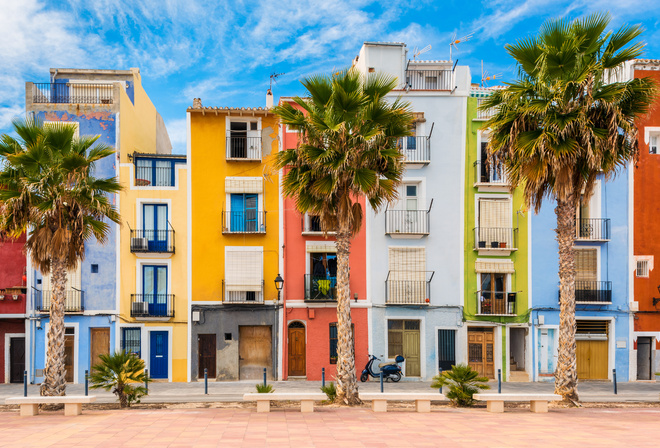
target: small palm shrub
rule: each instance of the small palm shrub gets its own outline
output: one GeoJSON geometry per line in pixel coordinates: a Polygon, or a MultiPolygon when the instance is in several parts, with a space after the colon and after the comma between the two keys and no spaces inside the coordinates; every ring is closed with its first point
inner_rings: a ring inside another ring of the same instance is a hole
{"type": "Polygon", "coordinates": [[[434,377],[431,387],[439,389],[446,385],[449,389],[445,396],[451,400],[455,405],[463,407],[472,406],[474,403],[473,395],[481,390],[489,389],[488,378],[479,376],[477,372],[467,365],[463,364],[452,366],[452,370],[442,372],[441,374],[434,377]]]}
{"type": "Polygon", "coordinates": [[[265,385],[260,383],[256,384],[256,389],[258,393],[270,393],[274,392],[273,386],[270,384],[265,385]]]}
{"type": "Polygon", "coordinates": [[[321,391],[325,393],[327,395],[329,403],[330,402],[334,402],[336,398],[337,394],[337,392],[335,386],[333,382],[331,382],[326,385],[321,387],[321,391]]]}
{"type": "Polygon", "coordinates": [[[129,407],[133,403],[140,403],[140,398],[149,393],[144,386],[145,382],[152,381],[144,373],[145,366],[144,361],[133,354],[122,351],[112,354],[104,355],[100,355],[101,363],[93,366],[90,378],[92,389],[103,389],[107,391],[111,390],[118,397],[121,408],[129,407]]]}

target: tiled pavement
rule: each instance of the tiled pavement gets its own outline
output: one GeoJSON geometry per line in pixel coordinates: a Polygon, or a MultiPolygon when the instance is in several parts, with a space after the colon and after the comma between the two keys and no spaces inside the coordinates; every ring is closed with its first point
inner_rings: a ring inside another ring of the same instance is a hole
{"type": "Polygon", "coordinates": [[[406,447],[410,446],[483,447],[489,446],[500,447],[516,446],[531,447],[557,446],[568,447],[658,447],[660,438],[660,408],[601,409],[597,408],[567,409],[551,409],[548,414],[532,414],[526,409],[509,409],[503,414],[491,414],[482,409],[438,409],[429,414],[418,414],[407,410],[376,414],[367,409],[343,409],[324,407],[311,414],[302,414],[295,410],[275,410],[269,414],[257,414],[254,409],[197,409],[89,411],[78,417],[65,417],[60,413],[43,413],[37,416],[21,418],[14,412],[0,412],[0,447],[196,447],[309,447],[406,447]]]}

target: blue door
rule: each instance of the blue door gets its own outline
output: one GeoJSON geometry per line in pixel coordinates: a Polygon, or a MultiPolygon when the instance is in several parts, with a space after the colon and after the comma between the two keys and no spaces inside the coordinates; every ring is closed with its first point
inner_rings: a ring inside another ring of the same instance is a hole
{"type": "Polygon", "coordinates": [[[148,312],[151,317],[168,317],[167,270],[167,266],[143,265],[143,296],[144,300],[148,305],[148,312]]]}
{"type": "Polygon", "coordinates": [[[150,331],[150,366],[149,377],[157,379],[168,379],[168,331],[150,331]]]}
{"type": "Polygon", "coordinates": [[[258,215],[257,211],[258,199],[258,194],[231,194],[231,207],[230,232],[255,232],[258,228],[258,215]]]}
{"type": "Polygon", "coordinates": [[[151,252],[167,252],[168,247],[167,204],[145,204],[143,207],[143,227],[144,237],[148,242],[148,250],[151,252]]]}

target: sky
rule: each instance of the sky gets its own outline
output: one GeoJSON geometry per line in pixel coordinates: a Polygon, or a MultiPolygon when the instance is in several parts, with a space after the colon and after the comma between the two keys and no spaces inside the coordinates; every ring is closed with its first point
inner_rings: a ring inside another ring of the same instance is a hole
{"type": "Polygon", "coordinates": [[[561,17],[572,19],[596,11],[610,11],[613,29],[623,24],[641,24],[646,30],[641,39],[647,43],[645,58],[660,59],[660,0],[483,0],[406,1],[332,0],[62,0],[55,2],[39,0],[0,0],[0,133],[10,132],[12,118],[24,116],[25,82],[49,82],[49,68],[140,69],[143,87],[166,122],[175,153],[186,153],[186,108],[192,105],[193,98],[201,98],[204,106],[256,107],[265,105],[265,96],[271,73],[282,73],[273,88],[274,97],[302,95],[304,91],[299,80],[306,76],[349,66],[364,41],[393,41],[406,43],[409,49],[431,47],[420,59],[449,59],[449,42],[472,34],[471,39],[458,45],[452,56],[460,65],[470,65],[473,82],[481,82],[481,64],[489,74],[501,74],[501,81],[514,80],[517,68],[505,51],[505,44],[536,34],[546,19],[561,17]]]}

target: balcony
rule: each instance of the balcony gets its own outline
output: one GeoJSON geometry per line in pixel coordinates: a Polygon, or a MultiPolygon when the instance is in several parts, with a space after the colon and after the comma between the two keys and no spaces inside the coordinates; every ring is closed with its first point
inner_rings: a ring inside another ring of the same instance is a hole
{"type": "MultiPolygon", "coordinates": [[[[84,311],[84,291],[73,288],[71,289],[65,290],[65,294],[64,309],[65,313],[80,313],[84,311]]],[[[52,295],[52,290],[36,290],[35,299],[35,308],[37,312],[47,313],[50,312],[52,295]]]]}
{"type": "Polygon", "coordinates": [[[477,101],[477,115],[476,119],[479,120],[487,120],[491,118],[495,113],[495,109],[479,110],[482,105],[486,100],[486,98],[478,98],[477,101]]]}
{"type": "Polygon", "coordinates": [[[397,147],[404,157],[404,163],[406,163],[408,168],[421,167],[430,164],[430,137],[424,136],[412,136],[408,137],[400,138],[397,143],[397,147]]]}
{"type": "MultiPolygon", "coordinates": [[[[322,235],[323,231],[320,220],[319,216],[304,214],[302,217],[302,235],[322,235]]],[[[329,235],[336,235],[336,230],[330,230],[326,232],[329,235]]]]}
{"type": "Polygon", "coordinates": [[[255,234],[265,234],[266,230],[265,223],[265,211],[248,210],[246,211],[222,211],[223,219],[223,234],[244,234],[248,233],[255,234]]]}
{"type": "Polygon", "coordinates": [[[170,318],[174,317],[174,294],[131,294],[131,317],[138,319],[151,318],[170,318]]]}
{"type": "Polygon", "coordinates": [[[33,103],[70,104],[113,104],[114,100],[114,84],[79,83],[65,83],[34,83],[32,93],[33,103]]]}
{"type": "Polygon", "coordinates": [[[423,70],[415,68],[410,68],[406,70],[406,78],[407,88],[410,90],[429,90],[452,91],[452,69],[436,70],[423,70]]]}
{"type": "Polygon", "coordinates": [[[134,230],[130,229],[130,249],[131,253],[167,253],[174,254],[175,252],[174,236],[175,236],[174,230],[134,230]]]}
{"type": "MultiPolygon", "coordinates": [[[[575,280],[575,296],[576,304],[606,305],[612,303],[612,281],[591,281],[575,280]]],[[[561,293],[559,290],[559,298],[561,293]]]]}
{"type": "Polygon", "coordinates": [[[386,303],[389,305],[428,305],[430,302],[430,283],[434,275],[434,271],[389,271],[385,283],[386,303]]]}
{"type": "Polygon", "coordinates": [[[480,254],[491,254],[493,255],[508,254],[512,251],[517,250],[517,228],[499,227],[478,227],[474,229],[475,240],[474,243],[474,250],[478,250],[480,254]]]}
{"type": "Polygon", "coordinates": [[[610,238],[610,219],[604,218],[580,218],[575,221],[577,221],[576,232],[577,230],[576,240],[581,241],[608,241],[610,238]]]}
{"type": "Polygon", "coordinates": [[[479,191],[504,192],[508,192],[510,188],[510,185],[504,169],[501,164],[488,163],[487,160],[480,159],[474,162],[474,181],[473,186],[478,188],[479,191]]]}
{"type": "Polygon", "coordinates": [[[159,166],[153,167],[136,164],[135,175],[135,187],[171,187],[175,186],[174,168],[170,166],[159,166]]]}
{"type": "Polygon", "coordinates": [[[482,291],[477,291],[477,315],[496,315],[503,316],[516,315],[516,304],[517,294],[516,292],[482,291]]]}
{"type": "Polygon", "coordinates": [[[242,134],[238,136],[234,134],[226,138],[226,159],[229,161],[261,161],[262,155],[262,141],[261,137],[248,137],[242,134]]]}
{"type": "Polygon", "coordinates": [[[314,302],[332,302],[336,301],[337,295],[337,278],[328,276],[314,276],[310,274],[305,274],[305,301],[314,302]]]}
{"type": "Polygon", "coordinates": [[[385,210],[385,233],[389,235],[393,238],[420,238],[429,234],[430,224],[430,213],[431,207],[427,210],[385,210]]]}
{"type": "Polygon", "coordinates": [[[262,281],[260,286],[252,286],[228,284],[227,285],[223,279],[223,295],[224,293],[223,302],[226,304],[264,304],[264,299],[263,289],[264,283],[262,281]]]}

